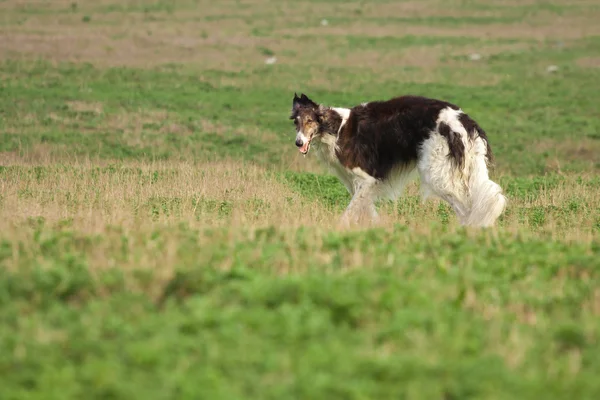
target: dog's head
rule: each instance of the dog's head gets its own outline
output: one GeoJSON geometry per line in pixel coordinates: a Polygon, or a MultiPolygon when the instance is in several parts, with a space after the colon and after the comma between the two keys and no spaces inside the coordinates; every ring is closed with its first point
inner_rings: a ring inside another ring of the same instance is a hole
{"type": "Polygon", "coordinates": [[[292,113],[290,117],[294,122],[296,129],[296,145],[302,154],[307,154],[309,151],[311,142],[317,135],[321,133],[321,110],[318,104],[309,99],[306,95],[302,94],[299,98],[295,93],[292,108],[292,113]]]}

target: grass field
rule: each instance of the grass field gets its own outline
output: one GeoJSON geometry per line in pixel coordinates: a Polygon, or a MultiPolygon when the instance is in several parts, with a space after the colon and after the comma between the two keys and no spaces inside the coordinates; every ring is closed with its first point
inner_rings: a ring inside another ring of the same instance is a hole
{"type": "Polygon", "coordinates": [[[1,0],[0,17],[0,399],[587,399],[600,399],[600,24],[598,1],[485,0],[371,1],[250,0],[200,1],[29,1],[1,0]],[[350,199],[344,188],[309,156],[304,159],[294,146],[295,132],[288,118],[294,90],[329,105],[346,106],[408,93],[440,98],[458,104],[487,130],[497,161],[491,177],[503,186],[510,205],[495,228],[482,231],[461,228],[446,203],[420,201],[416,181],[401,200],[378,204],[383,221],[377,226],[341,230],[336,222],[350,199]]]}

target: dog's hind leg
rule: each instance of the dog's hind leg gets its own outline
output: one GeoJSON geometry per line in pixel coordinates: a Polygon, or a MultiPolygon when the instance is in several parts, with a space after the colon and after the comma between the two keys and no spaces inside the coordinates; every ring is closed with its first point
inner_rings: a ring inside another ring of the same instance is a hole
{"type": "Polygon", "coordinates": [[[421,152],[418,167],[424,187],[424,192],[428,192],[444,200],[450,204],[462,225],[485,227],[493,225],[505,207],[506,200],[499,185],[489,179],[486,162],[487,152],[486,144],[483,139],[479,138],[464,140],[465,146],[464,165],[457,165],[448,156],[448,145],[441,135],[433,133],[430,139],[424,142],[421,152]]]}
{"type": "Polygon", "coordinates": [[[470,208],[469,201],[468,188],[466,183],[462,176],[462,172],[453,163],[448,157],[448,146],[446,140],[439,133],[433,133],[431,137],[423,143],[417,167],[421,178],[421,191],[424,199],[431,195],[440,198],[450,204],[461,224],[465,224],[470,208]]]}

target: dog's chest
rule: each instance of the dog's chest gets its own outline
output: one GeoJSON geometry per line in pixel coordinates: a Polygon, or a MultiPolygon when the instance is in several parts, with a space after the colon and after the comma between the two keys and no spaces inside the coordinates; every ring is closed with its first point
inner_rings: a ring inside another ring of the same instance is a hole
{"type": "Polygon", "coordinates": [[[353,193],[353,185],[350,171],[342,165],[336,153],[337,147],[337,137],[333,135],[324,135],[318,143],[315,150],[317,155],[321,162],[325,164],[342,182],[346,186],[350,193],[353,193]]]}
{"type": "Polygon", "coordinates": [[[317,154],[320,160],[330,166],[339,165],[341,166],[340,162],[336,154],[337,144],[337,137],[327,134],[326,133],[319,141],[317,148],[317,154]]]}

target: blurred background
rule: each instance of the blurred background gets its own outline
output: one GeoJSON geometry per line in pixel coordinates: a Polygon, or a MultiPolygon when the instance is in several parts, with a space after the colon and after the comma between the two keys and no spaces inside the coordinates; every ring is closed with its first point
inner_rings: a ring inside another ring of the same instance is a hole
{"type": "Polygon", "coordinates": [[[226,157],[240,157],[272,166],[315,171],[313,163],[303,163],[294,150],[292,128],[287,119],[294,91],[303,92],[324,104],[344,106],[409,93],[441,98],[459,104],[487,129],[502,172],[519,175],[598,168],[599,139],[596,106],[600,59],[600,9],[596,1],[479,1],[475,0],[381,1],[191,1],[13,1],[0,1],[0,58],[4,60],[3,81],[14,81],[4,101],[3,152],[61,154],[106,158],[135,157],[212,159],[226,157]],[[98,134],[92,139],[81,127],[98,134]],[[29,128],[26,138],[18,132],[29,128]]]}
{"type": "Polygon", "coordinates": [[[0,0],[0,399],[433,399],[600,399],[600,133],[600,3],[596,0],[480,0],[364,1],[258,0],[170,1],[64,0],[42,1],[0,0]],[[405,94],[433,97],[456,103],[485,129],[497,160],[490,176],[504,188],[510,206],[490,231],[463,230],[446,202],[421,202],[416,181],[397,202],[380,202],[381,225],[344,230],[336,224],[351,198],[338,179],[327,174],[312,157],[298,154],[290,113],[294,91],[323,104],[344,107],[405,94]]]}

